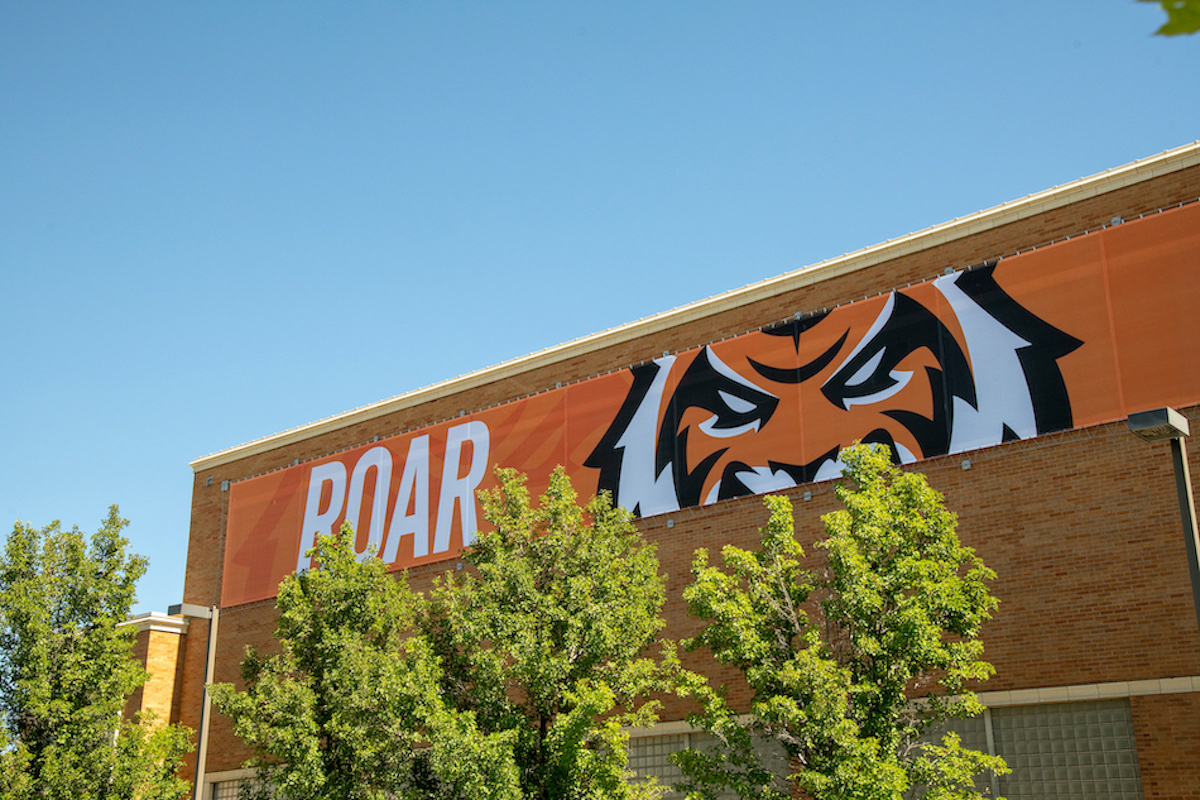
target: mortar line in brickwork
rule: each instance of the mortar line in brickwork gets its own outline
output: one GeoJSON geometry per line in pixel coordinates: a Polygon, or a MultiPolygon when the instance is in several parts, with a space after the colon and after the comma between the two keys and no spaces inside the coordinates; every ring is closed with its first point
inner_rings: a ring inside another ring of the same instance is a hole
{"type": "Polygon", "coordinates": [[[811,495],[810,499],[796,498],[799,502],[809,502],[817,496],[831,493],[829,488],[838,478],[832,478],[822,481],[781,488],[773,492],[730,498],[705,505],[685,507],[674,511],[664,512],[647,517],[638,518],[635,522],[643,522],[652,527],[665,527],[668,521],[682,518],[685,521],[697,518],[705,518],[726,510],[733,504],[752,501],[763,498],[768,494],[783,494],[802,491],[811,495]]]}
{"type": "MultiPolygon", "coordinates": [[[[1017,440],[947,455],[935,457],[937,461],[968,457],[972,460],[987,461],[1015,452],[1023,452],[1068,443],[1074,440],[1085,440],[1089,441],[1124,436],[1128,431],[1125,420],[1121,419],[1085,427],[1053,432],[1026,439],[1017,440]]],[[[1178,410],[1190,419],[1200,419],[1200,406],[1191,406],[1178,410]]],[[[951,463],[943,464],[929,464],[929,460],[916,463],[928,465],[922,471],[938,468],[957,466],[951,463]]]]}
{"type": "MultiPolygon", "coordinates": [[[[989,461],[1010,453],[1030,451],[1066,443],[1071,440],[1096,440],[1102,438],[1109,438],[1122,432],[1123,420],[1083,428],[1052,432],[1027,439],[1023,439],[938,457],[938,460],[946,459],[965,458],[974,461],[989,461]]],[[[958,464],[948,463],[944,465],[939,464],[936,468],[960,466],[958,464]]]]}
{"type": "MultiPolygon", "coordinates": [[[[1123,222],[1104,224],[1078,232],[1053,239],[997,257],[997,259],[1010,258],[1069,240],[1074,237],[1083,236],[1103,231],[1132,220],[1121,220],[1123,222]]],[[[1138,213],[1136,219],[1139,220],[1183,207],[1199,201],[1200,197],[1191,199],[1183,200],[1171,205],[1163,206],[1153,210],[1138,213]]],[[[988,262],[967,267],[966,269],[974,269],[987,264],[988,262]]]]}
{"type": "Polygon", "coordinates": [[[252,610],[266,606],[273,606],[278,597],[272,597],[231,606],[221,609],[221,617],[226,618],[232,614],[239,612],[252,610]]]}

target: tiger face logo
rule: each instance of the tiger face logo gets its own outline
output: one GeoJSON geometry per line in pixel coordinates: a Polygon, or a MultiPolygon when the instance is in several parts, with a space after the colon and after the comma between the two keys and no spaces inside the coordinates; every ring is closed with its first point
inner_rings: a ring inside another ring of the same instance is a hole
{"type": "Polygon", "coordinates": [[[836,477],[842,472],[838,453],[855,440],[885,445],[899,464],[1072,428],[1070,402],[1057,360],[1083,344],[1020,306],[995,282],[993,264],[773,327],[632,368],[633,383],[618,414],[585,464],[599,470],[599,488],[612,492],[615,501],[641,517],[836,477]]]}

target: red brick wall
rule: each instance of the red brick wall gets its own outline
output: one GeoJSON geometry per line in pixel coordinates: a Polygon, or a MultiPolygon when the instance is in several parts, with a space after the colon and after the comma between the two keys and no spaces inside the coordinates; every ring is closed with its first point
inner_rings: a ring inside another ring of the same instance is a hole
{"type": "MultiPolygon", "coordinates": [[[[1200,675],[1200,634],[1196,629],[1167,447],[1146,445],[1115,424],[923,462],[920,467],[960,516],[960,535],[1000,574],[994,586],[1001,610],[985,631],[987,655],[998,671],[986,688],[994,690],[1200,675]]],[[[313,458],[517,397],[755,328],[779,320],[942,274],[945,268],[974,265],[1107,223],[1114,216],[1130,217],[1200,195],[1200,166],[1157,178],[970,237],[586,355],[196,473],[184,602],[209,605],[218,599],[226,498],[220,484],[313,458]]],[[[669,575],[666,636],[679,639],[694,633],[699,623],[688,617],[680,594],[696,547],[717,551],[727,542],[750,547],[766,517],[759,498],[747,498],[643,520],[639,525],[658,546],[663,571],[669,575]]],[[[1182,739],[1200,740],[1200,719],[1170,710],[1200,701],[1190,695],[1134,699],[1144,779],[1200,785],[1200,758],[1147,733],[1165,724],[1182,739]]],[[[222,611],[216,679],[234,681],[245,644],[270,647],[275,611],[270,601],[222,611]]],[[[799,535],[807,550],[821,533],[819,517],[837,506],[829,483],[793,489],[799,535]]],[[[181,720],[197,726],[206,622],[195,620],[185,658],[181,720]]],[[[236,769],[248,754],[237,743],[226,720],[214,716],[208,771],[236,769]]],[[[736,683],[736,676],[692,655],[687,663],[716,681],[736,683]]],[[[413,569],[411,578],[418,590],[454,561],[413,569]]],[[[663,718],[679,719],[685,707],[672,701],[663,718]]],[[[745,692],[734,690],[734,702],[745,701],[745,692]]]]}
{"type": "Polygon", "coordinates": [[[183,671],[183,655],[186,644],[186,636],[177,632],[148,629],[139,631],[130,655],[143,666],[149,674],[149,680],[132,694],[126,704],[124,713],[125,719],[134,720],[139,712],[151,712],[159,722],[177,722],[179,716],[183,671]]]}
{"type": "MultiPolygon", "coordinates": [[[[147,655],[149,640],[149,631],[139,631],[130,654],[132,658],[145,668],[147,664],[147,655]]],[[[131,721],[136,719],[137,712],[141,710],[144,691],[144,686],[139,688],[127,699],[123,713],[124,718],[131,721]]]]}
{"type": "Polygon", "coordinates": [[[1200,693],[1135,697],[1131,701],[1140,770],[1145,798],[1170,798],[1181,800],[1188,798],[1200,798],[1200,736],[1197,731],[1200,714],[1200,693]]]}

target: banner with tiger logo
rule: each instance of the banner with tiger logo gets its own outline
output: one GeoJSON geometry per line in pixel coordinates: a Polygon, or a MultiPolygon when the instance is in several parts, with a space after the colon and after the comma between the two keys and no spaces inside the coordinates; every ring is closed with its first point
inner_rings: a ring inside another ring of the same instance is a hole
{"type": "Polygon", "coordinates": [[[815,314],[803,309],[789,322],[684,352],[233,484],[225,540],[222,605],[229,606],[273,597],[284,575],[310,566],[306,553],[318,532],[330,533],[348,520],[355,528],[362,557],[378,555],[396,569],[451,558],[471,542],[479,521],[476,491],[493,486],[495,465],[513,467],[529,475],[531,493],[541,492],[554,465],[563,464],[584,497],[603,489],[637,515],[648,516],[837,477],[840,450],[857,440],[882,444],[902,463],[1118,420],[1137,410],[1200,404],[1200,202],[815,314]]]}

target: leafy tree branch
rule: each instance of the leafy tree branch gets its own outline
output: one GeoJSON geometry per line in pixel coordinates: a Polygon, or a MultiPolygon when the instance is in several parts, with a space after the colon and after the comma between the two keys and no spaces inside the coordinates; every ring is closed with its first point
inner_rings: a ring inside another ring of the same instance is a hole
{"type": "Polygon", "coordinates": [[[994,670],[982,657],[981,627],[998,605],[986,586],[996,575],[956,537],[956,518],[922,476],[895,468],[885,450],[858,445],[842,452],[847,481],[834,490],[846,508],[823,516],[827,537],[816,545],[827,553],[823,566],[812,567],[795,538],[791,503],[784,497],[765,498],[770,515],[756,552],[727,546],[722,551],[723,568],[709,564],[707,552],[698,550],[693,565],[694,581],[684,594],[692,613],[708,622],[701,634],[685,643],[689,649],[708,648],[716,660],[742,670],[753,693],[749,722],[742,722],[716,691],[701,692],[706,711],[694,720],[725,744],[724,751],[686,751],[676,756],[693,797],[712,797],[717,790],[732,789],[744,797],[783,797],[786,793],[753,754],[753,735],[766,736],[782,747],[793,766],[791,781],[818,800],[902,797],[919,784],[930,798],[974,798],[973,776],[984,770],[1005,771],[1003,760],[964,749],[953,734],[934,744],[921,739],[930,728],[948,718],[978,714],[982,709],[967,682],[985,680],[994,670]]]}
{"type": "Polygon", "coordinates": [[[8,538],[0,564],[0,736],[0,796],[16,800],[118,798],[134,800],[168,800],[185,796],[189,785],[175,776],[181,759],[190,748],[188,729],[144,718],[142,726],[121,720],[125,702],[150,677],[130,655],[136,629],[118,624],[128,619],[137,581],[146,571],[146,559],[125,553],[128,543],[121,533],[127,524],[114,505],[98,531],[89,538],[75,528],[65,532],[57,522],[40,529],[18,522],[8,538]]]}

